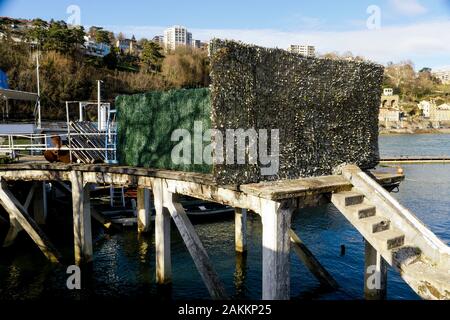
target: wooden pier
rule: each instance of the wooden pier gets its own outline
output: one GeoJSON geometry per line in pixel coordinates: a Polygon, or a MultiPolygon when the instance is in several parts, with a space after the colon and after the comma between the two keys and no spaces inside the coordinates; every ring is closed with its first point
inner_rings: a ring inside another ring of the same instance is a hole
{"type": "MultiPolygon", "coordinates": [[[[262,249],[262,299],[285,300],[290,298],[290,251],[291,245],[304,263],[320,281],[334,287],[339,286],[291,229],[291,217],[296,210],[332,201],[366,239],[366,264],[382,271],[388,264],[398,269],[405,280],[421,297],[428,299],[450,299],[449,274],[441,272],[449,263],[448,247],[442,244],[434,235],[397,203],[381,185],[391,191],[404,179],[403,175],[395,173],[374,173],[369,175],[352,166],[344,167],[339,175],[317,177],[233,186],[220,186],[213,183],[212,175],[109,165],[74,165],[26,162],[0,166],[0,202],[9,214],[11,223],[11,233],[16,234],[19,228],[25,230],[48,258],[55,262],[59,261],[60,255],[41,230],[38,223],[28,215],[29,199],[22,205],[9,190],[8,185],[17,181],[32,181],[37,183],[35,188],[39,189],[43,181],[57,181],[61,183],[70,183],[73,203],[73,223],[75,262],[79,264],[92,262],[93,253],[91,226],[91,208],[89,191],[91,184],[110,184],[118,186],[132,186],[138,188],[138,233],[151,231],[149,203],[151,189],[156,212],[155,227],[156,280],[160,285],[172,282],[170,238],[171,220],[174,222],[212,298],[225,300],[228,296],[201,241],[178,199],[178,194],[235,207],[235,251],[239,254],[246,252],[246,219],[248,211],[261,215],[263,232],[262,249]]],[[[374,291],[369,285],[366,289],[366,298],[385,298],[386,285],[374,291]]],[[[381,272],[381,283],[386,284],[385,272],[381,272]]],[[[34,204],[42,207],[44,201],[34,204]]]]}

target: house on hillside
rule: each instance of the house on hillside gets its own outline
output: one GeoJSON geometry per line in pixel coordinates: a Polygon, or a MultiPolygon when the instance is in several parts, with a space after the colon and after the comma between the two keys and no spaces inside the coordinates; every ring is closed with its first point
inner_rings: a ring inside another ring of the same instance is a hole
{"type": "Polygon", "coordinates": [[[110,53],[111,51],[111,46],[105,43],[99,43],[97,42],[89,36],[84,37],[85,41],[84,46],[86,55],[100,57],[104,57],[110,53]]]}
{"type": "Polygon", "coordinates": [[[134,36],[130,39],[126,39],[118,40],[116,42],[116,47],[123,53],[137,54],[138,53],[138,49],[137,42],[134,36]]]}

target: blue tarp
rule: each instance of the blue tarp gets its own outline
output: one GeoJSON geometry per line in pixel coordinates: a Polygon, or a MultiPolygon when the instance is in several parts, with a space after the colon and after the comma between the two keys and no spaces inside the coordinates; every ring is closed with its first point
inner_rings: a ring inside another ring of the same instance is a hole
{"type": "Polygon", "coordinates": [[[8,86],[8,78],[6,74],[6,73],[1,70],[0,71],[0,88],[5,89],[9,89],[8,86]]]}

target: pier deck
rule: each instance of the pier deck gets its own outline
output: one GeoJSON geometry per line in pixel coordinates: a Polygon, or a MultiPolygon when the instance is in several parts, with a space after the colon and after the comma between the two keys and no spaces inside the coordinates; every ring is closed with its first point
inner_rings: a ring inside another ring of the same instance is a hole
{"type": "MultiPolygon", "coordinates": [[[[8,189],[8,184],[17,181],[57,181],[70,184],[72,194],[75,253],[75,263],[80,264],[92,261],[93,254],[91,228],[90,184],[111,184],[117,186],[133,186],[138,188],[138,232],[146,232],[150,230],[149,192],[151,188],[156,213],[155,224],[156,276],[157,284],[171,283],[170,235],[171,219],[175,223],[212,298],[223,299],[228,297],[206,251],[177,196],[183,195],[235,207],[235,217],[236,253],[246,252],[246,218],[248,210],[261,216],[263,228],[263,278],[262,285],[263,299],[290,299],[290,274],[289,267],[291,242],[296,252],[313,274],[322,282],[326,282],[335,287],[336,283],[292,230],[290,226],[292,214],[298,209],[333,202],[372,246],[367,259],[382,254],[387,263],[403,271],[413,270],[417,276],[417,270],[403,268],[404,256],[401,261],[394,260],[392,248],[383,249],[386,244],[372,241],[372,234],[359,229],[359,222],[346,215],[349,210],[346,195],[343,207],[335,198],[341,195],[354,194],[356,184],[359,191],[364,192],[367,183],[385,187],[389,191],[398,186],[404,178],[403,174],[381,171],[364,174],[365,182],[361,183],[356,179],[362,177],[357,168],[350,167],[337,175],[239,185],[224,186],[215,184],[211,175],[196,173],[102,164],[95,165],[79,164],[52,164],[25,158],[22,162],[0,166],[0,202],[10,215],[11,228],[23,228],[33,239],[47,257],[56,262],[60,256],[27,212],[27,205],[22,205],[8,189]]],[[[393,201],[380,190],[370,189],[363,195],[352,196],[362,201],[364,196],[377,204],[379,212],[391,212],[393,201]],[[383,197],[383,201],[375,197],[383,197]],[[371,197],[372,190],[375,195],[371,197]]],[[[417,239],[417,232],[423,233],[437,243],[433,238],[410,221],[405,222],[396,211],[391,219],[396,225],[413,224],[402,230],[408,238],[417,239]]],[[[426,278],[432,288],[423,294],[423,298],[430,298],[429,292],[439,292],[440,297],[446,297],[446,279],[438,271],[439,277],[426,278]],[[437,289],[433,287],[435,278],[439,278],[437,289]]],[[[422,282],[407,278],[413,289],[420,294],[422,282]]],[[[386,225],[377,223],[376,227],[386,230],[386,225]]],[[[440,260],[440,253],[433,256],[435,262],[440,260]]],[[[442,252],[445,257],[441,260],[447,263],[447,252],[442,252]]],[[[388,245],[396,239],[387,238],[388,245]]],[[[421,271],[438,272],[421,268],[421,271]]],[[[404,273],[409,277],[413,271],[404,273]]],[[[393,231],[388,230],[386,234],[390,235],[393,231]]]]}

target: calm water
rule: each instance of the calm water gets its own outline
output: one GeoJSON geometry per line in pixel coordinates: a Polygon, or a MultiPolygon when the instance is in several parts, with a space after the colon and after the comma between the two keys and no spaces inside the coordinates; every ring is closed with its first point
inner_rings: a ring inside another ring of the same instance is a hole
{"type": "MultiPolygon", "coordinates": [[[[26,237],[22,237],[13,251],[0,251],[0,299],[20,299],[53,298],[86,299],[94,297],[169,299],[209,299],[208,294],[182,241],[173,226],[172,243],[173,285],[171,289],[158,288],[154,282],[154,236],[140,237],[132,230],[107,236],[97,229],[95,233],[94,262],[91,272],[83,272],[86,283],[82,292],[71,292],[65,288],[66,277],[65,269],[50,266],[35,247],[26,237]]],[[[302,210],[293,217],[293,227],[321,262],[336,279],[343,289],[336,292],[326,292],[293,254],[291,258],[291,290],[293,299],[362,299],[364,251],[363,238],[331,204],[320,208],[302,210]],[[340,256],[340,244],[346,245],[346,256],[340,256]]],[[[229,294],[242,299],[259,299],[261,295],[261,222],[258,216],[250,215],[248,223],[249,250],[246,262],[239,261],[243,268],[236,270],[236,257],[234,251],[234,228],[232,219],[208,224],[196,224],[196,228],[229,294]]],[[[403,165],[407,178],[396,197],[414,212],[443,240],[450,245],[450,221],[449,217],[450,199],[450,165],[403,165]]],[[[380,138],[381,154],[390,156],[422,154],[427,155],[450,155],[450,135],[415,135],[411,136],[384,136],[380,138]]],[[[401,279],[395,271],[389,271],[388,299],[419,299],[401,279]]],[[[49,225],[50,237],[58,238],[59,248],[65,256],[71,257],[71,225],[56,220],[57,231],[49,225]]],[[[71,215],[70,210],[60,210],[58,216],[71,215]]]]}

